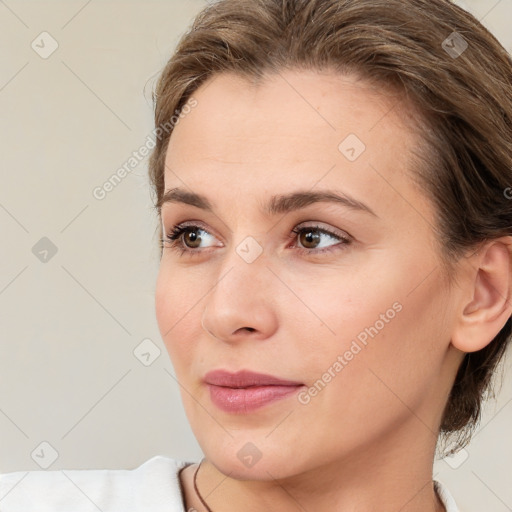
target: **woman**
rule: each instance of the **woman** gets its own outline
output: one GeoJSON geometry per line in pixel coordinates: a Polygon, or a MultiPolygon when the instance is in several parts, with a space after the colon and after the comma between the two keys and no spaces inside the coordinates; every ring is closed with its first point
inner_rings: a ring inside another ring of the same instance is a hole
{"type": "Polygon", "coordinates": [[[155,93],[155,126],[159,136],[149,165],[163,241],[156,295],[157,322],[175,369],[188,419],[205,456],[199,464],[156,456],[135,470],[80,470],[5,474],[0,482],[3,510],[52,510],[339,511],[454,512],[458,509],[447,488],[432,479],[432,467],[439,436],[456,450],[465,445],[479,417],[482,395],[511,338],[512,205],[508,191],[512,180],[512,61],[496,40],[468,13],[444,0],[220,0],[200,13],[163,71],[155,93]]]}

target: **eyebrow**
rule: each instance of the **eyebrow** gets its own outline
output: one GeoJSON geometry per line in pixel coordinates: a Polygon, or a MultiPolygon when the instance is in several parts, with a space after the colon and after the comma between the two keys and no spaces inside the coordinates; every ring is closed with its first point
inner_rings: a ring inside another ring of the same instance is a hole
{"type": "MultiPolygon", "coordinates": [[[[262,209],[263,213],[269,216],[286,213],[304,208],[312,204],[322,202],[329,202],[343,205],[353,210],[365,212],[370,214],[378,218],[378,216],[369,206],[346,194],[327,190],[310,191],[308,190],[299,190],[288,194],[272,196],[267,203],[262,209]]],[[[156,205],[159,212],[163,205],[169,203],[180,203],[190,205],[212,213],[214,212],[214,207],[207,198],[203,195],[178,188],[174,188],[166,191],[156,205]]]]}

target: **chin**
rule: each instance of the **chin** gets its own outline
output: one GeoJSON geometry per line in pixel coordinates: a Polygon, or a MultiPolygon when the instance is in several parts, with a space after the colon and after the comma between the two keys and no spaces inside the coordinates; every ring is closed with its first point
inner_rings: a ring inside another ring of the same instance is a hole
{"type": "Polygon", "coordinates": [[[213,452],[212,454],[206,456],[209,462],[215,466],[218,471],[231,478],[239,480],[271,481],[277,478],[282,478],[289,475],[284,473],[289,471],[289,465],[283,461],[275,460],[275,456],[270,459],[271,460],[262,458],[252,466],[246,465],[240,461],[236,455],[224,453],[213,452]]]}
{"type": "Polygon", "coordinates": [[[266,438],[268,432],[259,436],[238,431],[232,439],[226,434],[221,442],[216,442],[206,433],[207,439],[206,444],[198,439],[200,446],[207,460],[220,472],[238,480],[247,480],[270,481],[291,476],[300,464],[296,451],[292,446],[285,446],[284,440],[277,437],[273,440],[266,438]]]}

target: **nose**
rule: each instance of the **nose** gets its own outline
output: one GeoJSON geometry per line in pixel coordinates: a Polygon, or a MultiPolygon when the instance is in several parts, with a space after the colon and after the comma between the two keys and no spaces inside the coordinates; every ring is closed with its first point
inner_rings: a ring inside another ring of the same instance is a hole
{"type": "Polygon", "coordinates": [[[233,254],[226,258],[222,266],[221,276],[205,299],[201,323],[204,330],[214,338],[229,343],[238,342],[244,339],[261,340],[268,338],[276,331],[278,325],[276,306],[276,297],[278,293],[276,286],[279,282],[273,273],[268,268],[263,254],[250,263],[241,258],[233,249],[233,254]]]}
{"type": "MultiPolygon", "coordinates": [[[[223,341],[223,339],[216,335],[209,329],[204,325],[204,318],[207,313],[206,314],[207,306],[204,311],[203,315],[201,319],[201,324],[204,330],[210,335],[214,338],[219,339],[217,340],[223,341]]],[[[255,332],[257,329],[253,327],[242,327],[237,329],[237,331],[241,330],[249,332],[255,332]]]]}

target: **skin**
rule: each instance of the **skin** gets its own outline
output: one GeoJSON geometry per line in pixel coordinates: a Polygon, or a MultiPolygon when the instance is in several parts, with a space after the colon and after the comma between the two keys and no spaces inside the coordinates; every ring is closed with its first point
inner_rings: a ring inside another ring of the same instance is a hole
{"type": "MultiPolygon", "coordinates": [[[[457,286],[450,286],[443,277],[436,237],[433,206],[410,177],[411,149],[419,143],[406,120],[411,107],[355,78],[327,72],[286,70],[254,86],[233,74],[216,75],[193,94],[198,104],[174,129],[166,157],[165,190],[177,187],[207,196],[214,207],[214,214],[190,205],[172,202],[161,207],[163,236],[185,220],[201,222],[199,247],[185,237],[194,256],[164,246],[155,296],[158,325],[173,364],[189,423],[205,455],[197,479],[198,487],[212,511],[307,511],[381,512],[444,511],[433,489],[432,468],[441,415],[464,351],[475,350],[489,342],[510,315],[509,244],[495,244],[459,265],[457,286]],[[397,303],[402,308],[367,343],[308,403],[301,403],[295,394],[247,414],[226,413],[213,404],[202,376],[212,369],[248,369],[303,383],[305,391],[314,385],[365,328],[372,326],[397,303]],[[348,194],[370,207],[377,216],[339,204],[320,202],[291,213],[266,216],[259,207],[273,195],[299,190],[329,189],[348,194]],[[367,149],[352,163],[337,148],[348,134],[356,134],[367,149]],[[292,233],[293,228],[317,226],[351,238],[349,245],[320,231],[318,243],[292,233]],[[235,249],[250,235],[264,250],[251,264],[242,259],[235,249]],[[262,455],[260,461],[247,468],[236,455],[246,443],[252,443],[262,455]],[[501,300],[486,291],[485,285],[498,287],[503,300],[499,314],[483,314],[501,300]],[[481,272],[482,261],[488,263],[488,280],[481,272]],[[334,249],[320,255],[314,251],[326,247],[334,249]]],[[[205,510],[191,487],[195,463],[180,473],[187,507],[205,510]]]]}

